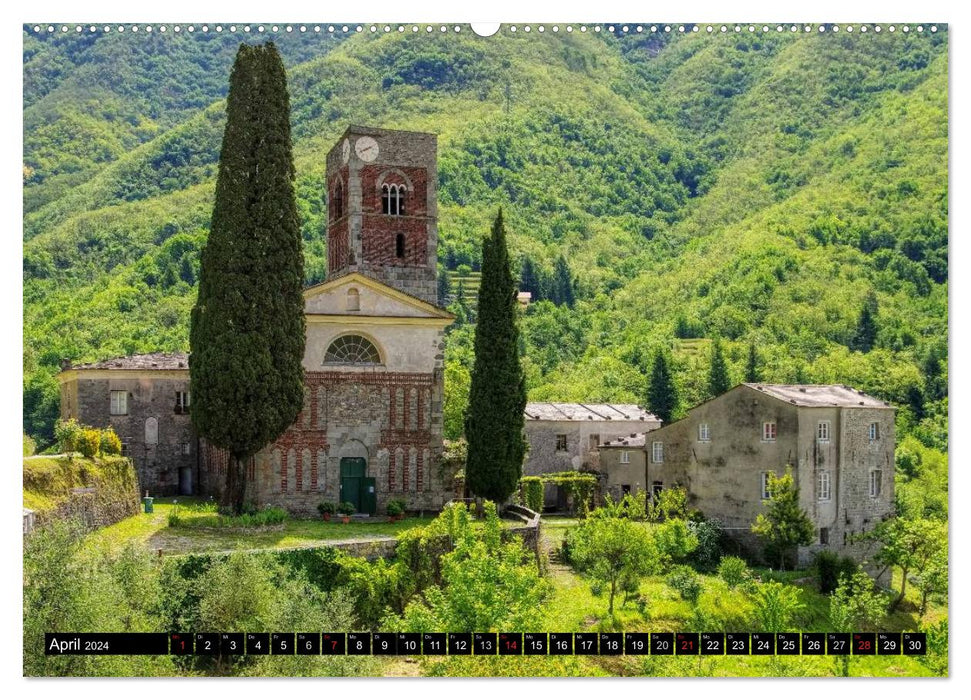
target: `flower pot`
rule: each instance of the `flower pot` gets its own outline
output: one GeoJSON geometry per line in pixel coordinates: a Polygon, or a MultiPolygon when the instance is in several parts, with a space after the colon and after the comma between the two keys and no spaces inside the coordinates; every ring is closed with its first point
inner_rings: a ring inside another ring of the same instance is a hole
{"type": "Polygon", "coordinates": [[[323,513],[322,516],[324,521],[329,522],[331,519],[331,514],[329,513],[323,513]]]}
{"type": "Polygon", "coordinates": [[[342,515],[341,519],[343,524],[349,524],[350,520],[351,519],[349,515],[342,515]]]}

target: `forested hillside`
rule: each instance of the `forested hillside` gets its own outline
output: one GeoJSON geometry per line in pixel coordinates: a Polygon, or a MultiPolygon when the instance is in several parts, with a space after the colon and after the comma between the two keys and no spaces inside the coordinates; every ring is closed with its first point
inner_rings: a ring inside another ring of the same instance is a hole
{"type": "MultiPolygon", "coordinates": [[[[439,133],[440,265],[453,281],[478,271],[480,242],[501,204],[522,284],[542,300],[529,306],[522,322],[528,386],[531,400],[646,402],[651,359],[659,349],[670,353],[683,410],[706,398],[710,339],[721,338],[732,382],[744,380],[751,347],[761,382],[846,382],[898,404],[900,429],[939,449],[946,446],[947,344],[947,32],[919,35],[804,33],[732,34],[501,34],[484,40],[466,31],[459,34],[281,35],[276,39],[288,67],[299,197],[309,284],[325,276],[323,156],[349,122],[439,133]]],[[[44,443],[57,412],[58,359],[80,361],[153,350],[185,350],[201,250],[207,235],[229,69],[240,35],[36,35],[27,29],[24,41],[24,428],[44,443]]],[[[467,393],[474,308],[448,283],[440,291],[462,320],[448,336],[446,428],[455,438],[467,393]]]]}

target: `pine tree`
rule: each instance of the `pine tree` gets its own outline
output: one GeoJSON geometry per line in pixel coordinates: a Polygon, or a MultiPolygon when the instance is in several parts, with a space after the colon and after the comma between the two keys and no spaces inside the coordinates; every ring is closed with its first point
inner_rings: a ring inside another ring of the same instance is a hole
{"type": "Polygon", "coordinates": [[[474,363],[471,380],[465,432],[468,442],[466,481],[469,488],[477,496],[499,503],[504,502],[518,487],[526,446],[523,433],[526,399],[525,378],[520,359],[516,282],[511,272],[501,209],[493,226],[491,236],[483,240],[482,268],[474,343],[474,363]]]}
{"type": "Polygon", "coordinates": [[[750,530],[766,542],[766,557],[771,560],[778,556],[780,570],[784,569],[786,558],[794,547],[811,544],[815,530],[805,510],[799,504],[799,490],[794,479],[791,466],[787,466],[784,476],[777,477],[773,471],[768,473],[768,482],[769,498],[765,503],[765,512],[759,513],[750,530]]]}
{"type": "Polygon", "coordinates": [[[531,259],[526,256],[523,261],[520,282],[520,290],[531,293],[531,302],[539,302],[542,298],[542,293],[540,276],[531,259]]]}
{"type": "Polygon", "coordinates": [[[728,391],[732,386],[722,348],[720,339],[716,337],[712,343],[711,354],[711,362],[709,370],[708,383],[708,390],[711,397],[716,397],[721,395],[728,391]]]}
{"type": "Polygon", "coordinates": [[[654,357],[648,392],[648,398],[647,402],[650,409],[664,424],[670,423],[677,409],[679,401],[677,390],[669,366],[667,356],[661,351],[657,351],[654,357]]]}
{"type": "Polygon", "coordinates": [[[260,46],[240,45],[230,79],[226,122],[219,163],[214,206],[208,241],[201,255],[198,298],[191,315],[190,340],[190,378],[193,397],[192,422],[199,435],[231,455],[222,502],[239,514],[246,495],[246,461],[290,426],[303,405],[304,390],[302,363],[305,343],[302,242],[295,198],[288,95],[284,65],[273,43],[260,46]]]}
{"type": "Polygon", "coordinates": [[[552,299],[556,305],[565,305],[570,308],[574,307],[575,300],[574,289],[569,267],[564,257],[560,256],[556,262],[554,272],[552,299]]]}
{"type": "Polygon", "coordinates": [[[871,303],[868,301],[861,310],[855,334],[849,349],[865,353],[869,352],[875,345],[878,330],[875,317],[876,315],[875,301],[871,303]]]}
{"type": "Polygon", "coordinates": [[[452,293],[450,277],[445,269],[439,269],[437,273],[437,295],[438,305],[443,308],[447,306],[452,293]]]}
{"type": "Polygon", "coordinates": [[[745,381],[749,383],[756,383],[762,380],[760,378],[761,373],[759,367],[759,359],[755,342],[753,339],[749,345],[746,366],[745,381]]]}

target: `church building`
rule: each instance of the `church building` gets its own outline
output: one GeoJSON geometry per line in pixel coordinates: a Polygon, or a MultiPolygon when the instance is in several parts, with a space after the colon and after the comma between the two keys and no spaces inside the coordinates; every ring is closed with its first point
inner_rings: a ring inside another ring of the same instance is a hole
{"type": "MultiPolygon", "coordinates": [[[[437,305],[437,137],[433,134],[350,126],[328,153],[326,160],[328,280],[305,290],[306,333],[304,406],[294,424],[248,464],[247,499],[258,505],[273,504],[298,515],[315,515],[320,501],[351,502],[359,513],[383,513],[389,499],[403,499],[409,510],[440,509],[453,494],[453,483],[440,469],[443,439],[444,333],[455,317],[437,305]]],[[[185,434],[190,403],[187,385],[176,388],[184,393],[182,411],[171,412],[167,393],[154,385],[167,380],[167,371],[184,384],[185,366],[184,362],[154,363],[144,369],[124,360],[76,367],[62,373],[62,395],[76,397],[71,403],[62,400],[62,413],[96,425],[111,412],[136,456],[146,451],[143,469],[136,458],[142,492],[191,492],[218,496],[224,486],[228,458],[226,453],[185,434]],[[141,443],[174,432],[167,424],[180,421],[178,457],[180,464],[167,465],[160,450],[145,451],[141,443]],[[115,415],[121,393],[125,393],[125,420],[115,415]],[[187,471],[187,456],[195,454],[196,476],[187,471]],[[128,385],[143,387],[129,392],[128,385]]]]}
{"type": "MultiPolygon", "coordinates": [[[[297,420],[281,437],[258,453],[250,466],[248,498],[259,504],[273,503],[298,514],[315,514],[319,501],[351,502],[359,513],[383,513],[388,499],[403,499],[410,510],[440,508],[451,496],[452,485],[439,468],[443,444],[444,331],[455,317],[437,306],[437,136],[430,134],[350,126],[329,152],[326,160],[328,280],[306,290],[305,402],[297,420]]],[[[203,482],[209,492],[218,491],[224,482],[226,458],[215,450],[204,449],[203,482]]]]}

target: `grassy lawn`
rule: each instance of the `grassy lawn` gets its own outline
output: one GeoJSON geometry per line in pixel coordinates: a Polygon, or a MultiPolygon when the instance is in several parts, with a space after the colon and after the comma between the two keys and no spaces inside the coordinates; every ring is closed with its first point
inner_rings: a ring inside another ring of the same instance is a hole
{"type": "MultiPolygon", "coordinates": [[[[648,576],[641,580],[638,599],[626,602],[622,592],[617,595],[613,617],[609,617],[607,594],[594,595],[589,581],[554,556],[548,570],[556,591],[547,605],[546,631],[633,631],[672,632],[692,630],[695,608],[666,583],[665,576],[648,576]]],[[[829,676],[839,674],[839,664],[831,657],[735,656],[713,657],[670,657],[602,656],[581,658],[588,674],[675,676],[829,676]]],[[[799,587],[804,607],[796,622],[800,631],[828,631],[829,598],[817,592],[810,572],[803,570],[782,572],[756,568],[751,573],[763,580],[777,580],[799,587]]],[[[698,605],[729,620],[735,615],[744,620],[753,605],[741,591],[731,591],[719,577],[699,574],[703,589],[698,605]]],[[[932,672],[915,657],[865,656],[851,658],[849,673],[853,676],[932,676],[932,672]]],[[[948,610],[944,601],[932,600],[922,623],[916,614],[920,596],[910,587],[907,598],[897,611],[887,616],[880,628],[887,631],[912,631],[945,618],[948,610]]],[[[576,525],[577,520],[563,517],[544,518],[542,534],[545,547],[551,553],[558,549],[569,528],[576,525]]],[[[727,624],[711,626],[710,631],[747,631],[751,623],[727,624]]],[[[899,591],[900,577],[897,571],[893,586],[899,591]]]]}
{"type": "Polygon", "coordinates": [[[262,529],[234,529],[223,531],[213,528],[198,529],[189,527],[168,527],[168,515],[178,509],[179,515],[187,518],[208,516],[212,513],[201,499],[181,497],[177,499],[155,499],[153,514],[140,513],[91,534],[86,541],[91,551],[118,551],[129,542],[139,543],[154,552],[161,549],[164,554],[179,554],[191,552],[242,549],[280,548],[312,546],[329,542],[380,537],[393,537],[406,529],[429,524],[433,517],[411,517],[395,522],[352,522],[345,525],[338,520],[289,519],[280,525],[262,529]]]}

